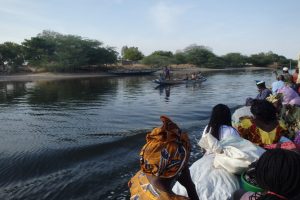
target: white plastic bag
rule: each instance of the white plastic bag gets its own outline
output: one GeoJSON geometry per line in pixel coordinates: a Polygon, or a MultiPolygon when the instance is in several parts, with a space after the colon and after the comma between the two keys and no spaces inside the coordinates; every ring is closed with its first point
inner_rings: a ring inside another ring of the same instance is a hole
{"type": "Polygon", "coordinates": [[[249,141],[242,138],[232,137],[227,137],[229,138],[225,138],[220,142],[220,146],[222,146],[222,153],[216,153],[216,155],[214,161],[214,167],[218,168],[222,168],[231,173],[236,174],[240,174],[245,170],[246,170],[251,163],[259,159],[259,158],[263,153],[265,150],[249,141]]]}

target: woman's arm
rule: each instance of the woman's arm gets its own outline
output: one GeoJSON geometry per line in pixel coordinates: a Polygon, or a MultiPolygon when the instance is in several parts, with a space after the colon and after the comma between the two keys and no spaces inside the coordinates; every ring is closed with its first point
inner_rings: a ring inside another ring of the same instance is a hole
{"type": "Polygon", "coordinates": [[[199,198],[196,191],[195,186],[191,178],[190,172],[188,167],[186,166],[183,170],[178,178],[178,182],[186,188],[188,196],[191,200],[199,200],[199,198]]]}

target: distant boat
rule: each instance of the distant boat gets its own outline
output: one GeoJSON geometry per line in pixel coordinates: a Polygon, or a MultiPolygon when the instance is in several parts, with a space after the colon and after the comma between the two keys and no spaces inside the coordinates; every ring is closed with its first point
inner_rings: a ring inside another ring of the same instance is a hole
{"type": "Polygon", "coordinates": [[[196,83],[200,83],[206,81],[206,78],[204,77],[200,77],[199,79],[192,80],[176,79],[170,80],[166,80],[156,79],[152,81],[155,83],[161,85],[168,85],[183,84],[196,83]]]}
{"type": "Polygon", "coordinates": [[[115,71],[111,71],[107,72],[115,75],[150,75],[156,72],[157,71],[159,70],[113,70],[115,71]]]}

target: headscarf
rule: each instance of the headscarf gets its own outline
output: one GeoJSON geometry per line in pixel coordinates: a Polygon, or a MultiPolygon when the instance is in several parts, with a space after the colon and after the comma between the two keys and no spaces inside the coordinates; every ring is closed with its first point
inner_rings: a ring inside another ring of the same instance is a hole
{"type": "Polygon", "coordinates": [[[283,95],[283,102],[282,102],[283,104],[300,105],[300,98],[296,91],[295,91],[291,88],[288,86],[286,86],[284,87],[280,89],[279,89],[277,93],[282,93],[283,95]]]}
{"type": "Polygon", "coordinates": [[[144,173],[153,175],[159,177],[166,178],[170,178],[175,176],[185,167],[188,162],[190,154],[190,144],[189,139],[187,134],[181,132],[180,128],[167,117],[162,115],[160,118],[163,123],[162,127],[153,129],[152,132],[148,133],[146,137],[146,143],[143,147],[140,153],[140,164],[141,168],[144,173]]]}

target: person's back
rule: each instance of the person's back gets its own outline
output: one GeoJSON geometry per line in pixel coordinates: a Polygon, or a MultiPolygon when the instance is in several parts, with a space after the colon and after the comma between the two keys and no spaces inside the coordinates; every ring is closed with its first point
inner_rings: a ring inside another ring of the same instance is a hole
{"type": "Polygon", "coordinates": [[[277,81],[273,82],[272,85],[272,93],[275,94],[277,93],[277,91],[285,86],[284,79],[283,75],[279,75],[277,78],[277,81]]]}
{"type": "Polygon", "coordinates": [[[163,123],[162,127],[153,129],[152,132],[148,133],[146,137],[147,142],[143,147],[140,153],[140,162],[141,170],[137,172],[135,176],[131,178],[128,184],[130,191],[132,200],[138,199],[145,200],[149,199],[156,200],[185,200],[190,199],[199,200],[193,183],[191,180],[189,168],[187,166],[190,154],[190,143],[187,134],[182,132],[177,125],[168,118],[164,116],[160,116],[163,123]],[[172,190],[173,185],[177,180],[187,189],[189,198],[173,193],[172,190]]]}
{"type": "Polygon", "coordinates": [[[269,102],[265,100],[255,100],[251,107],[251,112],[254,116],[254,118],[245,117],[239,122],[238,126],[238,130],[241,136],[242,137],[258,145],[262,146],[271,144],[276,143],[280,140],[281,136],[286,134],[287,130],[285,126],[281,121],[277,120],[277,112],[275,107],[269,102]]]}
{"type": "Polygon", "coordinates": [[[282,74],[284,78],[284,81],[288,84],[292,84],[293,78],[294,77],[290,74],[289,73],[288,69],[289,68],[285,67],[283,69],[283,74],[282,74]]]}

